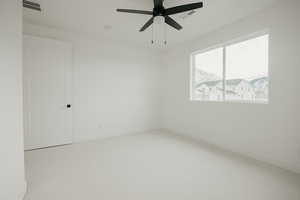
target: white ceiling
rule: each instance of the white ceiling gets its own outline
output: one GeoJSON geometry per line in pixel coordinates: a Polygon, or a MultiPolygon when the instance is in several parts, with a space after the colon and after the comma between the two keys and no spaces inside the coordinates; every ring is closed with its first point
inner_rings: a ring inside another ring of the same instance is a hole
{"type": "MultiPolygon", "coordinates": [[[[24,9],[24,20],[30,23],[43,25],[83,34],[88,34],[94,37],[100,37],[104,35],[112,38],[116,40],[124,40],[135,43],[142,44],[148,44],[151,39],[151,29],[143,33],[138,31],[151,16],[120,13],[116,13],[115,8],[122,8],[153,10],[153,0],[32,0],[41,3],[43,11],[42,13],[26,9],[24,9]]],[[[172,30],[172,28],[168,29],[168,40],[170,44],[177,44],[193,38],[240,19],[269,6],[277,0],[204,0],[204,8],[198,10],[197,13],[183,20],[179,15],[173,17],[185,28],[181,31],[172,30]]],[[[194,2],[198,0],[165,0],[165,7],[169,7],[194,2]]]]}

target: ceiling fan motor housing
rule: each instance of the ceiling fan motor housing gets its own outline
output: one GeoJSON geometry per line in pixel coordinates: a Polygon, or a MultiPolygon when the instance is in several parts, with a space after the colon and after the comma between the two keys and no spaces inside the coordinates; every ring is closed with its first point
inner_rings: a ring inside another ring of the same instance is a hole
{"type": "Polygon", "coordinates": [[[166,11],[164,7],[162,6],[156,6],[158,7],[154,7],[153,11],[153,15],[154,17],[159,16],[165,16],[166,15],[166,11]]]}

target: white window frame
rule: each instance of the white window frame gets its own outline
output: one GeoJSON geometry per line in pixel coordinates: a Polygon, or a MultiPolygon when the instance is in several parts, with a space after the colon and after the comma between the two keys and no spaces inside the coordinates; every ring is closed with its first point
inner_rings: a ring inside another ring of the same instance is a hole
{"type": "Polygon", "coordinates": [[[245,100],[226,100],[226,51],[226,47],[246,41],[267,35],[269,36],[269,45],[270,47],[270,34],[269,30],[265,30],[257,32],[251,34],[234,39],[224,43],[212,46],[211,47],[200,50],[195,51],[190,54],[190,90],[189,88],[190,94],[190,101],[195,102],[212,102],[233,103],[238,103],[259,104],[269,104],[270,100],[269,98],[270,96],[270,49],[269,47],[268,57],[268,74],[267,74],[269,81],[269,89],[268,100],[266,101],[261,101],[257,100],[253,101],[245,100]],[[222,101],[208,100],[199,100],[195,98],[194,97],[195,75],[194,77],[195,71],[195,57],[199,54],[205,53],[219,48],[222,48],[223,50],[223,99],[222,101]]]}

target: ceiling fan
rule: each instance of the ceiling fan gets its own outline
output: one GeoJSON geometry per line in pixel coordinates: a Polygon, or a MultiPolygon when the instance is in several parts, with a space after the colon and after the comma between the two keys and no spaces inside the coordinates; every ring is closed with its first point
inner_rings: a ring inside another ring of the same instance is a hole
{"type": "Polygon", "coordinates": [[[152,25],[155,17],[164,17],[165,21],[165,23],[178,30],[182,30],[182,26],[175,21],[175,20],[170,17],[170,15],[172,15],[188,11],[197,9],[203,7],[203,2],[187,4],[170,8],[165,8],[163,4],[165,0],[153,0],[154,2],[154,6],[153,11],[138,10],[126,9],[117,9],[118,12],[132,13],[135,14],[152,15],[151,19],[147,21],[145,25],[140,29],[140,33],[141,32],[145,31],[148,27],[152,25]]]}

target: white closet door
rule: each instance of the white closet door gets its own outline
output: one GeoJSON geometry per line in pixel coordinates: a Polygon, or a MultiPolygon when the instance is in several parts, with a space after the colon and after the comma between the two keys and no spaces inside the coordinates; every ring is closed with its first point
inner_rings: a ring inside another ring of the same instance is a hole
{"type": "Polygon", "coordinates": [[[41,148],[72,143],[72,108],[68,108],[68,104],[72,105],[71,100],[71,77],[72,71],[71,67],[72,53],[72,48],[70,44],[64,42],[48,39],[30,36],[24,36],[23,49],[24,84],[24,112],[25,134],[25,150],[41,148]]]}

